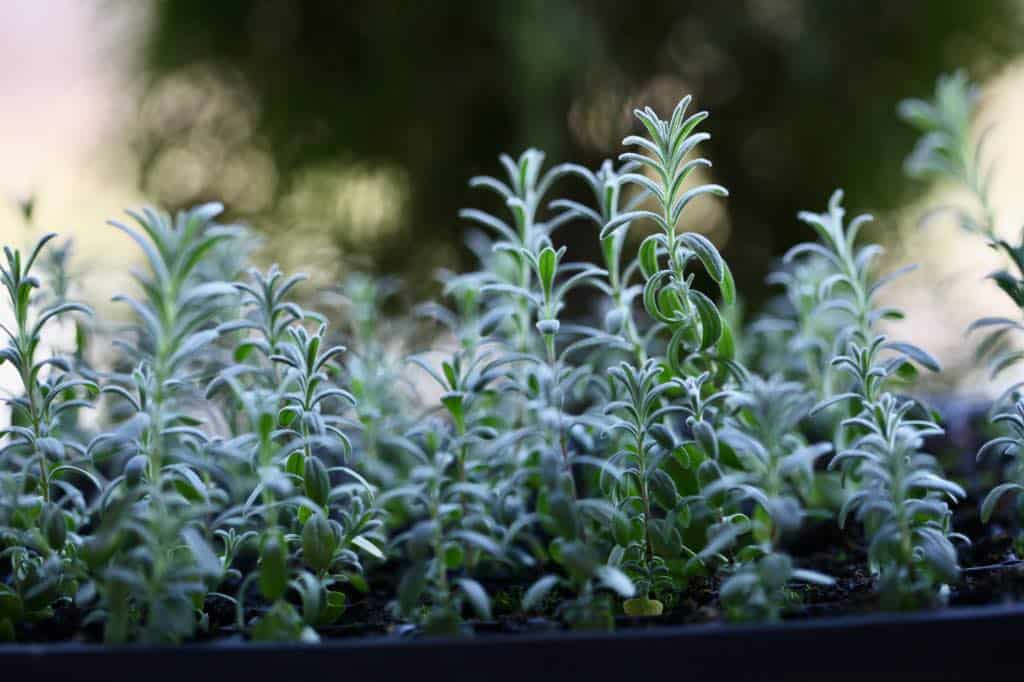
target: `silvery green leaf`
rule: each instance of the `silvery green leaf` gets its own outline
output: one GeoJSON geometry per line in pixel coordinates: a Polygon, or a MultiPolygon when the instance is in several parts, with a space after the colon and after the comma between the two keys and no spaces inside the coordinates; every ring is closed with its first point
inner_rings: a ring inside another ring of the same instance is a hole
{"type": "Polygon", "coordinates": [[[551,591],[561,580],[556,575],[545,575],[538,579],[528,588],[521,601],[521,606],[524,611],[529,611],[534,609],[551,591]]]}
{"type": "Polygon", "coordinates": [[[480,583],[470,578],[458,578],[455,582],[464,595],[467,597],[477,614],[481,619],[488,620],[492,618],[490,598],[480,583]]]}
{"type": "Polygon", "coordinates": [[[636,590],[631,580],[619,569],[613,566],[607,565],[601,565],[594,570],[595,574],[604,586],[615,592],[622,598],[631,598],[636,594],[636,590]]]}

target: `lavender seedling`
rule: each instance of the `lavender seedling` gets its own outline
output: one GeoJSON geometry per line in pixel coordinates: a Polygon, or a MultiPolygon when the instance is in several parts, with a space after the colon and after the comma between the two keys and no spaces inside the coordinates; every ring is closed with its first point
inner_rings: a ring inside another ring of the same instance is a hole
{"type": "MultiPolygon", "coordinates": [[[[1024,231],[1015,244],[998,235],[991,191],[995,163],[986,164],[987,142],[993,129],[989,126],[975,141],[972,131],[980,97],[978,88],[963,71],[939,78],[933,99],[929,100],[908,99],[900,103],[900,116],[923,134],[905,163],[908,174],[920,178],[949,180],[966,189],[973,204],[973,208],[941,207],[933,211],[952,213],[961,228],[983,238],[989,247],[1005,256],[1009,266],[988,275],[1017,307],[1024,310],[1024,231]]],[[[1023,399],[1020,390],[1022,383],[1016,381],[994,402],[992,424],[1009,428],[1008,433],[996,436],[981,447],[977,455],[979,460],[993,454],[1006,460],[1002,481],[990,490],[981,504],[981,519],[987,523],[1003,498],[1009,494],[1015,499],[1018,524],[1024,517],[1024,469],[1021,463],[1023,399]]],[[[1024,329],[1023,321],[1007,317],[987,317],[976,320],[968,328],[968,334],[976,332],[984,335],[976,350],[978,358],[987,358],[990,375],[993,379],[1020,362],[1024,354],[1010,339],[1024,329]]],[[[1024,549],[1024,531],[1018,529],[1015,545],[1024,549]]]]}
{"type": "MultiPolygon", "coordinates": [[[[807,513],[800,495],[812,477],[815,461],[833,449],[830,443],[807,444],[797,427],[808,414],[814,400],[800,384],[775,378],[765,380],[752,375],[728,397],[735,411],[721,434],[722,441],[731,448],[742,464],[741,470],[725,474],[704,489],[705,496],[728,490],[737,500],[751,500],[756,507],[747,524],[753,541],[739,550],[740,563],[721,585],[720,598],[730,618],[740,620],[778,620],[793,598],[790,586],[793,581],[830,585],[832,579],[817,572],[795,567],[792,559],[780,546],[783,539],[797,534],[807,513]]],[[[721,526],[706,550],[719,551],[735,539],[736,523],[721,526]]]]}
{"type": "Polygon", "coordinates": [[[16,370],[20,391],[4,401],[11,410],[11,425],[0,429],[0,437],[7,439],[0,450],[0,560],[11,563],[11,584],[0,584],[0,640],[13,640],[15,624],[21,620],[31,621],[46,618],[57,600],[71,600],[82,571],[74,549],[80,542],[77,532],[89,520],[86,496],[103,486],[94,474],[88,451],[67,428],[67,412],[92,405],[91,400],[99,392],[95,383],[75,375],[70,359],[57,353],[43,358],[43,329],[61,317],[72,314],[92,315],[88,306],[58,298],[40,301],[37,295],[40,284],[32,269],[50,241],[57,235],[49,234],[41,238],[27,255],[6,247],[0,277],[14,319],[13,328],[0,325],[8,340],[0,352],[0,365],[8,364],[16,370]]]}
{"type": "Polygon", "coordinates": [[[845,224],[840,192],[835,192],[830,200],[827,214],[802,213],[799,217],[817,232],[820,242],[800,244],[787,254],[787,260],[809,252],[825,258],[834,270],[825,289],[826,307],[844,312],[848,322],[841,336],[845,344],[844,352],[831,361],[848,378],[848,389],[819,404],[818,409],[841,402],[850,405],[852,415],[842,422],[843,437],[829,468],[840,468],[856,481],[839,514],[840,526],[852,510],[863,524],[870,540],[869,559],[877,572],[883,605],[889,608],[909,608],[933,603],[939,599],[942,585],[954,581],[960,572],[952,539],[963,537],[952,532],[950,504],[966,495],[958,485],[944,478],[935,457],[922,451],[925,436],[942,433],[941,428],[913,400],[897,396],[888,389],[894,376],[907,373],[911,361],[936,372],[939,364],[923,350],[908,343],[890,341],[876,329],[879,320],[896,315],[892,309],[875,305],[877,293],[892,277],[878,279],[871,274],[871,263],[881,250],[876,246],[856,247],[857,233],[871,217],[864,214],[845,224]]]}

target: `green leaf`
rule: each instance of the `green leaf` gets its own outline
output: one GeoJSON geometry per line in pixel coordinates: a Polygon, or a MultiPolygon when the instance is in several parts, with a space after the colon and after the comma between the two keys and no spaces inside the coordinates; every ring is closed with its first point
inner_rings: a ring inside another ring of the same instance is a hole
{"type": "Polygon", "coordinates": [[[1024,486],[1016,483],[1009,482],[998,485],[989,492],[984,499],[981,506],[981,518],[983,522],[987,523],[990,519],[1000,499],[1007,493],[1013,491],[1020,491],[1024,490],[1024,486]]]}
{"type": "Polygon", "coordinates": [[[258,344],[251,342],[242,342],[237,345],[234,351],[233,356],[234,361],[238,363],[242,363],[251,355],[252,351],[256,349],[258,344]]]}
{"type": "Polygon", "coordinates": [[[503,553],[501,547],[495,541],[483,534],[474,531],[464,530],[459,530],[451,533],[451,537],[461,540],[489,554],[493,557],[501,557],[503,553]]]}
{"type": "Polygon", "coordinates": [[[667,450],[673,450],[676,446],[675,439],[672,433],[664,424],[656,423],[649,428],[648,432],[660,446],[667,450]]]}
{"type": "Polygon", "coordinates": [[[633,540],[632,533],[632,526],[629,522],[625,514],[618,512],[612,515],[612,525],[613,537],[616,543],[623,547],[629,546],[633,540]]]}
{"type": "Polygon", "coordinates": [[[906,356],[932,372],[940,372],[941,368],[937,360],[931,355],[922,349],[912,344],[901,342],[889,342],[884,345],[885,348],[894,350],[906,356]]]}
{"type": "Polygon", "coordinates": [[[698,233],[689,232],[679,236],[679,241],[694,253],[701,262],[709,275],[720,285],[726,276],[726,266],[718,250],[710,240],[698,233]]]}
{"type": "Polygon", "coordinates": [[[406,571],[399,582],[397,594],[399,607],[402,613],[408,614],[412,612],[419,600],[427,584],[427,562],[414,562],[406,571]]]}
{"type": "Polygon", "coordinates": [[[817,585],[828,586],[835,584],[835,579],[825,574],[815,571],[807,569],[793,569],[791,578],[796,580],[817,585]]]}
{"type": "Polygon", "coordinates": [[[538,257],[538,275],[544,294],[546,300],[550,298],[552,290],[557,262],[557,256],[555,250],[551,247],[547,245],[540,253],[538,257]]]}
{"type": "Polygon", "coordinates": [[[458,375],[453,365],[446,361],[442,363],[442,368],[444,375],[448,382],[448,387],[454,391],[458,385],[458,375]]]}
{"type": "Polygon", "coordinates": [[[285,427],[290,426],[300,413],[300,411],[297,407],[289,406],[279,411],[278,416],[278,421],[280,425],[285,427]]]}
{"type": "Polygon", "coordinates": [[[258,430],[260,438],[262,442],[269,442],[274,428],[274,418],[272,414],[268,413],[261,413],[258,419],[258,430]]]}
{"type": "MultiPolygon", "coordinates": [[[[306,639],[309,635],[302,619],[295,607],[285,601],[276,601],[261,619],[257,621],[250,633],[253,639],[257,641],[297,641],[306,639]]],[[[315,642],[316,635],[312,633],[315,642]]]]}
{"type": "Polygon", "coordinates": [[[636,592],[635,588],[632,582],[620,569],[607,565],[597,566],[594,572],[600,582],[606,587],[617,593],[621,597],[626,598],[630,598],[634,596],[636,592]]]}
{"type": "Polygon", "coordinates": [[[679,496],[673,479],[663,469],[657,469],[651,472],[649,479],[649,483],[652,495],[659,506],[666,510],[672,510],[678,504],[679,496]]]}
{"type": "Polygon", "coordinates": [[[96,477],[91,473],[80,467],[69,464],[62,464],[51,470],[50,474],[51,478],[57,477],[65,471],[69,471],[88,479],[96,488],[101,491],[105,488],[96,477]]]}
{"type": "Polygon", "coordinates": [[[352,572],[347,574],[345,577],[350,585],[361,593],[366,594],[369,592],[369,585],[365,577],[361,574],[352,572]]]}
{"type": "Polygon", "coordinates": [[[463,564],[465,557],[465,552],[459,544],[455,543],[448,543],[443,550],[443,558],[446,568],[453,570],[460,568],[463,564]]]}
{"type": "Polygon", "coordinates": [[[736,351],[734,336],[731,327],[725,319],[720,317],[721,327],[721,334],[716,349],[718,357],[725,360],[731,360],[735,359],[736,351]]]}
{"type": "Polygon", "coordinates": [[[491,619],[491,604],[490,599],[485,590],[477,581],[469,578],[458,578],[455,582],[462,592],[468,599],[474,610],[481,619],[487,620],[491,619]]]}
{"type": "Polygon", "coordinates": [[[36,447],[38,451],[49,459],[56,461],[60,461],[64,459],[65,448],[62,442],[55,438],[51,437],[43,437],[36,440],[36,447]]]}
{"type": "Polygon", "coordinates": [[[352,544],[358,547],[375,558],[381,560],[385,559],[384,553],[372,542],[362,536],[357,536],[352,539],[352,544]]]}
{"type": "Polygon", "coordinates": [[[67,537],[68,523],[63,512],[60,507],[53,503],[49,503],[44,508],[39,520],[39,524],[49,547],[55,550],[59,550],[64,547],[67,537]]]}
{"type": "Polygon", "coordinates": [[[521,606],[524,611],[529,611],[534,609],[551,591],[560,581],[559,577],[554,575],[545,575],[533,583],[523,596],[521,606]]]}
{"type": "Polygon", "coordinates": [[[447,391],[441,395],[440,400],[443,405],[451,414],[457,425],[461,426],[464,422],[464,416],[463,405],[466,394],[461,391],[447,391]]]}
{"type": "Polygon", "coordinates": [[[307,564],[316,571],[327,571],[331,565],[338,546],[338,535],[330,520],[320,514],[313,514],[304,524],[302,532],[302,542],[303,556],[307,564]]]}
{"type": "Polygon", "coordinates": [[[554,494],[549,501],[549,518],[553,525],[551,530],[558,535],[562,537],[569,538],[575,537],[578,523],[574,507],[568,497],[562,494],[554,494]]]}
{"type": "Polygon", "coordinates": [[[344,612],[346,604],[346,596],[343,592],[337,591],[326,591],[326,602],[315,624],[319,627],[326,627],[335,623],[341,616],[344,612]]]}
{"type": "Polygon", "coordinates": [[[649,279],[659,270],[657,256],[658,240],[656,235],[651,235],[642,242],[638,255],[638,260],[641,271],[645,279],[649,279]]]}
{"type": "Polygon", "coordinates": [[[723,267],[723,276],[719,284],[720,292],[722,296],[723,305],[730,306],[735,305],[736,299],[736,291],[734,278],[728,265],[723,259],[722,263],[723,267]]]}
{"type": "Polygon", "coordinates": [[[223,567],[221,562],[206,539],[194,528],[187,528],[181,533],[198,567],[204,576],[211,578],[219,578],[223,572],[223,567]]]}
{"type": "Polygon", "coordinates": [[[260,565],[259,582],[261,592],[266,600],[272,602],[276,601],[283,596],[287,586],[287,549],[283,538],[278,533],[270,533],[264,541],[260,557],[260,565]]]}
{"type": "Polygon", "coordinates": [[[895,372],[895,377],[899,380],[908,383],[912,383],[918,379],[919,373],[916,366],[908,360],[899,364],[895,372]]]}
{"type": "Polygon", "coordinates": [[[577,579],[585,579],[591,577],[601,562],[595,548],[583,542],[565,542],[561,548],[561,553],[557,560],[577,579]]]}
{"type": "Polygon", "coordinates": [[[700,349],[704,350],[711,347],[721,338],[722,330],[722,323],[717,309],[713,302],[704,294],[693,288],[689,293],[690,299],[694,304],[701,322],[701,340],[700,349]]]}
{"type": "Polygon", "coordinates": [[[303,484],[306,495],[318,505],[323,506],[327,504],[331,486],[329,474],[321,460],[316,456],[311,456],[304,461],[303,484]]]}
{"type": "Polygon", "coordinates": [[[662,282],[671,275],[667,272],[657,272],[645,283],[643,291],[643,300],[644,306],[647,312],[658,321],[667,324],[673,322],[672,318],[667,316],[660,308],[658,298],[662,282]]]}
{"type": "Polygon", "coordinates": [[[421,560],[426,560],[430,555],[432,551],[435,538],[438,532],[438,522],[428,519],[416,523],[407,535],[406,547],[409,553],[414,559],[421,560]]]}
{"type": "Polygon", "coordinates": [[[178,493],[191,502],[196,503],[205,502],[207,492],[205,483],[199,477],[189,466],[181,465],[173,470],[179,475],[174,477],[173,484],[178,493]]]}
{"type": "Polygon", "coordinates": [[[717,435],[714,429],[708,422],[701,420],[690,424],[695,440],[706,456],[717,461],[719,454],[719,444],[717,435]]]}
{"type": "Polygon", "coordinates": [[[285,471],[288,473],[301,478],[304,476],[305,468],[305,456],[301,450],[296,450],[287,457],[285,464],[285,471]]]}

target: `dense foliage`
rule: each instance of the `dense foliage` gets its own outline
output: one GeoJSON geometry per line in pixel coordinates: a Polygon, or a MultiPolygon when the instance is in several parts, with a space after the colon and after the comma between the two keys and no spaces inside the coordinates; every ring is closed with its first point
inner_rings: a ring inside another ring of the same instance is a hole
{"type": "MultiPolygon", "coordinates": [[[[503,177],[475,177],[470,184],[499,197],[503,211],[464,210],[480,269],[441,277],[450,305],[426,304],[415,334],[422,352],[403,359],[395,324],[380,313],[393,283],[354,276],[340,289],[346,312],[337,326],[299,300],[302,277],[246,268],[250,232],[217,222],[222,207],[211,203],[170,216],[151,209],[129,213],[134,226],[115,223],[145,256],[131,295],[116,296],[131,314],[131,325],[111,330],[90,320],[91,309],[72,301],[66,259],[47,235],[26,253],[7,248],[1,273],[12,315],[0,361],[13,367],[19,381],[0,455],[0,638],[17,639],[73,608],[106,642],[180,642],[225,628],[221,613],[229,607],[231,629],[254,639],[315,640],[361,592],[389,590],[392,617],[427,633],[458,634],[497,614],[543,614],[577,628],[611,628],[617,615],[657,617],[701,581],[715,580],[725,616],[738,620],[776,620],[798,601],[805,583],[828,586],[833,578],[799,564],[787,544],[810,522],[858,520],[883,607],[912,608],[939,604],[959,571],[949,506],[965,495],[924,448],[925,437],[941,431],[930,411],[898,391],[920,368],[939,370],[925,350],[887,338],[878,325],[901,314],[878,303],[877,247],[856,244],[865,215],[846,222],[838,191],[823,214],[802,214],[817,240],[793,248],[774,280],[784,285],[789,313],[739,329],[732,272],[714,245],[688,222],[688,207],[705,195],[728,196],[724,187],[693,182],[706,112],[691,113],[687,96],[664,118],[650,108],[635,112],[642,132],[623,141],[631,150],[593,170],[569,163],[546,167],[541,151],[501,157],[503,177]],[[599,264],[568,262],[555,230],[571,222],[591,227],[602,257],[599,264]],[[745,338],[764,337],[783,352],[743,352],[745,338]],[[592,309],[569,318],[570,303],[583,289],[592,309]],[[592,197],[589,203],[557,195],[574,182],[592,197]],[[91,348],[102,342],[115,350],[104,366],[91,348]],[[73,348],[50,332],[59,326],[72,329],[73,348]]],[[[936,140],[914,156],[935,169],[960,148],[964,113],[917,104],[906,107],[936,140]]],[[[990,445],[1020,452],[1020,432],[990,445]]],[[[1000,273],[996,281],[1013,296],[1016,276],[1000,273]]],[[[1008,419],[1023,432],[1020,404],[1008,419]]],[[[1021,488],[1016,478],[992,494],[1021,488]]]]}

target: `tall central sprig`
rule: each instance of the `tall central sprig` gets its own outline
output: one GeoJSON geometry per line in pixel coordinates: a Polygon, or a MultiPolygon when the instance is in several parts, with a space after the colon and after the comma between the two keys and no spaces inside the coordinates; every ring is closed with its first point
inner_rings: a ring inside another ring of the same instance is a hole
{"type": "Polygon", "coordinates": [[[685,190],[687,180],[695,169],[712,165],[706,158],[687,158],[697,145],[711,137],[706,133],[693,131],[707,116],[706,111],[684,116],[691,99],[688,95],[677,104],[669,120],[663,120],[650,108],[633,112],[647,130],[648,138],[632,135],[624,139],[624,144],[638,147],[644,153],[628,152],[621,155],[622,160],[639,164],[654,176],[628,172],[622,179],[649,192],[657,202],[659,211],[637,210],[621,213],[605,225],[601,232],[602,239],[640,219],[653,221],[661,230],[643,240],[639,252],[639,264],[645,280],[643,299],[647,312],[672,333],[665,357],[678,376],[693,373],[683,370],[687,361],[718,344],[717,355],[726,360],[732,356],[732,338],[717,306],[708,296],[693,286],[694,275],[686,270],[694,259],[700,261],[704,270],[717,283],[724,304],[731,305],[735,298],[735,288],[731,272],[715,246],[698,232],[680,231],[678,226],[684,209],[696,198],[703,195],[728,196],[727,189],[715,184],[701,184],[685,190]]]}

